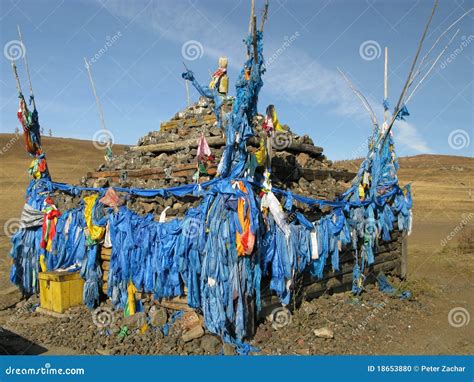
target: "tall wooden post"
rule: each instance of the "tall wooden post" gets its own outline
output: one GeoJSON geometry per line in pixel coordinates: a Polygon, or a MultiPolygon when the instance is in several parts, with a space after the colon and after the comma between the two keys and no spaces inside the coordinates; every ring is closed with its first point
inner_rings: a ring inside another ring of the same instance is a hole
{"type": "MultiPolygon", "coordinates": [[[[384,72],[384,101],[388,101],[388,47],[385,47],[385,53],[384,72]]],[[[389,117],[389,110],[384,110],[384,123],[386,123],[389,117]]]]}
{"type": "Polygon", "coordinates": [[[34,96],[31,79],[29,69],[26,53],[26,49],[23,41],[21,32],[20,27],[21,26],[17,25],[18,32],[21,44],[24,49],[23,55],[25,67],[29,84],[30,92],[30,94],[34,109],[36,109],[36,106],[34,96]]]}

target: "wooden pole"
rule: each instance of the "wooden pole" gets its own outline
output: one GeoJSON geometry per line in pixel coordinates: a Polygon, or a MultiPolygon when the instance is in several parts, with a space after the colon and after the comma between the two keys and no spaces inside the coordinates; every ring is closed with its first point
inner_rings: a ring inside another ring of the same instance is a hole
{"type": "Polygon", "coordinates": [[[253,26],[252,30],[253,36],[253,49],[254,59],[254,63],[258,65],[258,56],[257,37],[257,30],[256,23],[257,25],[256,16],[253,16],[253,26]]]}
{"type": "Polygon", "coordinates": [[[186,93],[187,101],[187,106],[189,107],[191,104],[190,100],[189,87],[188,80],[185,80],[186,93]]]}
{"type": "MultiPolygon", "coordinates": [[[[248,29],[248,33],[249,37],[252,33],[253,23],[253,21],[255,13],[255,0],[251,0],[251,9],[249,21],[248,29]]],[[[247,51],[247,59],[251,58],[250,57],[250,53],[248,49],[247,51]]]]}
{"type": "Polygon", "coordinates": [[[375,114],[370,104],[367,100],[365,96],[356,88],[355,87],[350,80],[339,67],[337,69],[350,88],[359,99],[364,107],[368,113],[374,126],[374,128],[379,125],[375,114]]]}
{"type": "Polygon", "coordinates": [[[419,75],[425,62],[429,57],[431,53],[439,43],[442,37],[444,36],[467,15],[474,10],[474,8],[471,8],[462,15],[456,20],[446,29],[439,35],[435,42],[421,60],[417,70],[414,74],[411,79],[411,82],[413,82],[415,78],[415,77],[419,75]]]}
{"type": "Polygon", "coordinates": [[[15,77],[17,90],[20,96],[22,96],[22,92],[21,85],[17,71],[16,63],[13,59],[11,63],[14,76],[15,77]]]}
{"type": "Polygon", "coordinates": [[[252,33],[253,21],[255,13],[255,0],[251,0],[251,10],[248,29],[248,34],[250,35],[252,33]]]}
{"type": "Polygon", "coordinates": [[[448,42],[444,48],[439,54],[433,62],[428,70],[423,76],[417,84],[409,96],[408,95],[405,101],[405,104],[407,104],[411,98],[412,98],[416,91],[423,82],[431,72],[438,62],[439,60],[443,55],[446,51],[449,46],[457,35],[459,33],[460,29],[459,28],[456,32],[448,42]]]}
{"type": "Polygon", "coordinates": [[[98,110],[101,123],[103,130],[108,131],[106,127],[102,109],[96,90],[89,64],[84,56],[85,65],[86,69],[87,69],[91,85],[96,102],[98,110]]]}
{"type": "Polygon", "coordinates": [[[260,32],[263,32],[265,22],[267,18],[268,14],[269,1],[267,0],[266,1],[263,9],[261,22],[260,27],[260,32]]]}
{"type": "MultiPolygon", "coordinates": [[[[385,54],[384,73],[384,101],[388,102],[388,47],[385,47],[385,54]]],[[[387,109],[388,110],[384,110],[384,125],[388,119],[389,115],[389,110],[387,109]]]]}
{"type": "Polygon", "coordinates": [[[423,44],[430,25],[432,21],[434,15],[438,4],[438,0],[435,0],[432,9],[430,16],[426,24],[421,38],[414,58],[406,81],[391,118],[387,128],[384,134],[381,138],[380,151],[384,146],[385,142],[391,130],[401,108],[408,90],[409,86],[412,82],[412,78],[423,44]]]}
{"type": "Polygon", "coordinates": [[[33,90],[30,74],[29,69],[26,53],[26,50],[25,45],[23,41],[21,32],[20,27],[21,26],[17,25],[20,41],[24,50],[23,55],[28,81],[29,82],[30,94],[32,101],[34,109],[36,109],[36,107],[33,90]]]}

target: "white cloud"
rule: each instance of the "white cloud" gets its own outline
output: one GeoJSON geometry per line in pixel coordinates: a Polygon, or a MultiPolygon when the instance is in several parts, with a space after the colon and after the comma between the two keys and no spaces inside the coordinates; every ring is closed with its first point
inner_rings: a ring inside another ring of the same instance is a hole
{"type": "Polygon", "coordinates": [[[243,36],[245,32],[245,27],[238,29],[228,22],[231,15],[226,19],[220,14],[211,9],[202,10],[190,2],[170,2],[165,0],[151,1],[137,1],[111,0],[102,5],[113,14],[137,25],[157,33],[167,40],[182,44],[189,40],[198,40],[203,46],[205,55],[216,59],[222,55],[228,56],[230,65],[240,69],[240,64],[244,58],[243,44],[230,36],[243,36]]]}
{"type": "Polygon", "coordinates": [[[336,70],[329,69],[325,67],[316,60],[312,59],[308,54],[297,48],[289,47],[285,53],[272,63],[271,69],[266,74],[265,80],[271,92],[280,95],[284,94],[290,100],[306,106],[310,106],[329,105],[330,111],[342,116],[347,116],[359,118],[366,118],[369,123],[370,121],[365,111],[340,75],[336,70]],[[297,63],[293,58],[297,58],[297,63]]]}
{"type": "MultiPolygon", "coordinates": [[[[110,12],[131,22],[158,33],[165,39],[182,44],[189,40],[197,40],[204,46],[204,55],[216,59],[223,54],[229,57],[229,65],[238,70],[245,57],[244,47],[239,38],[247,32],[247,26],[237,27],[231,23],[232,11],[225,17],[211,8],[201,9],[186,2],[174,2],[172,7],[166,0],[154,1],[137,1],[111,0],[104,5],[110,12]]],[[[284,41],[273,40],[267,41],[265,46],[266,56],[270,57],[280,49],[280,54],[271,63],[265,75],[265,91],[276,97],[283,97],[298,105],[311,106],[327,106],[327,110],[343,117],[355,118],[360,122],[367,123],[367,131],[372,127],[367,113],[336,69],[327,68],[303,50],[296,47],[298,37],[281,52],[284,41]]],[[[397,121],[394,130],[399,147],[407,148],[418,153],[431,151],[426,142],[413,125],[402,121],[397,121]]],[[[368,97],[372,106],[379,103],[368,97]]],[[[381,116],[381,106],[378,106],[376,112],[381,116]]]]}
{"type": "MultiPolygon", "coordinates": [[[[232,17],[232,13],[228,14],[226,18],[212,9],[201,9],[193,7],[191,3],[174,2],[172,8],[167,1],[162,0],[158,2],[113,0],[103,4],[109,11],[116,15],[145,28],[153,30],[168,40],[180,43],[193,39],[198,40],[204,46],[204,54],[213,58],[217,58],[221,55],[229,56],[229,64],[239,70],[245,57],[244,46],[241,42],[239,36],[243,38],[247,30],[247,26],[237,27],[229,22],[232,17]]],[[[325,67],[302,50],[290,44],[280,56],[272,62],[271,68],[265,75],[266,91],[278,95],[284,94],[289,98],[306,105],[332,105],[332,111],[344,116],[356,116],[365,117],[365,112],[359,104],[357,100],[337,71],[325,67]],[[297,59],[296,63],[293,58],[297,59]]],[[[268,58],[283,45],[284,41],[275,40],[271,41],[266,40],[265,50],[268,58]]]]}
{"type": "Polygon", "coordinates": [[[433,149],[431,149],[423,138],[413,125],[405,121],[396,121],[394,128],[395,141],[398,148],[407,148],[418,153],[431,153],[433,149]]]}

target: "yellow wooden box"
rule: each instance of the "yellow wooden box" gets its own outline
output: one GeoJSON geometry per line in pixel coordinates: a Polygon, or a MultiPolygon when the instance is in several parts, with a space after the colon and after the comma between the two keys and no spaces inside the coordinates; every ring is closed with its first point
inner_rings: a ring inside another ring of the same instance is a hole
{"type": "Polygon", "coordinates": [[[63,313],[70,307],[82,304],[83,300],[83,291],[84,281],[80,276],[80,272],[66,272],[53,271],[49,272],[40,272],[39,275],[40,297],[40,304],[41,308],[59,313],[63,313]]]}

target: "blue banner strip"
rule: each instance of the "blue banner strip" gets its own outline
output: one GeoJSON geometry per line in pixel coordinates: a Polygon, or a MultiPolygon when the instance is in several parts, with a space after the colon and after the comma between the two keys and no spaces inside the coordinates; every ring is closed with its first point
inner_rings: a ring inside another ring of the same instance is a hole
{"type": "Polygon", "coordinates": [[[149,381],[163,381],[167,379],[174,382],[181,381],[194,382],[207,381],[239,382],[246,381],[318,381],[325,380],[333,382],[340,381],[473,381],[474,357],[470,356],[261,356],[239,357],[209,356],[189,356],[185,357],[173,356],[1,356],[0,361],[0,381],[126,381],[130,382],[149,381]]]}

